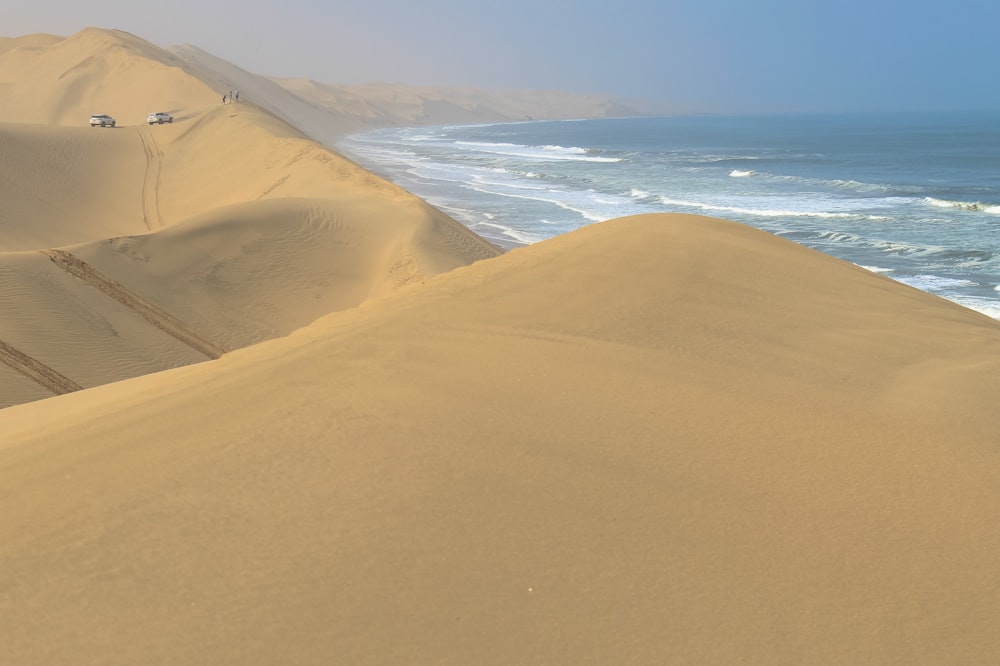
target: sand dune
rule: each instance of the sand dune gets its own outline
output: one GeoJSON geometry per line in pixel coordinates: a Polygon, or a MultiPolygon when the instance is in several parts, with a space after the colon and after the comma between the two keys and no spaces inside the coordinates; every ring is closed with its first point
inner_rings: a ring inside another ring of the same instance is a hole
{"type": "Polygon", "coordinates": [[[0,38],[0,121],[75,126],[85,126],[90,113],[108,113],[124,125],[140,125],[151,111],[168,111],[182,117],[221,102],[222,94],[239,89],[243,101],[253,102],[329,147],[343,133],[372,127],[469,122],[493,122],[542,118],[576,118],[667,113],[665,105],[642,101],[555,91],[519,90],[500,91],[391,84],[337,85],[304,79],[274,78],[252,73],[192,45],[161,48],[124,31],[89,28],[67,38],[45,35],[0,38]]]}
{"type": "Polygon", "coordinates": [[[212,88],[183,70],[181,60],[162,49],[123,31],[89,28],[67,38],[55,41],[49,36],[40,36],[0,52],[0,120],[11,122],[86,126],[89,115],[96,113],[110,113],[121,124],[141,124],[151,111],[168,111],[180,115],[199,109],[219,100],[212,88]]]}
{"type": "Polygon", "coordinates": [[[228,354],[219,360],[4,410],[0,423],[10,435],[0,453],[0,482],[9,505],[2,517],[4,612],[24,618],[6,647],[14,663],[345,662],[358,663],[989,663],[1000,651],[997,633],[997,401],[1000,397],[1000,326],[993,320],[758,231],[708,218],[653,216],[608,222],[438,276],[415,288],[323,319],[288,336],[228,354]]]}
{"type": "MultiPolygon", "coordinates": [[[[0,410],[0,664],[82,664],[993,664],[1000,656],[1000,462],[995,444],[1000,418],[1000,322],[750,227],[700,216],[654,215],[614,220],[503,254],[433,208],[309,140],[313,134],[255,104],[197,106],[198,92],[177,124],[104,130],[6,123],[0,129],[0,399],[19,404],[0,410]],[[108,187],[88,172],[114,170],[122,186],[108,187]]],[[[79,47],[77,57],[107,63],[152,50],[111,33],[112,48],[79,47]]],[[[0,65],[65,44],[34,36],[0,44],[0,65]]],[[[61,96],[52,77],[39,81],[39,99],[61,96]]],[[[79,37],[78,44],[104,43],[99,32],[79,37]]]]}
{"type": "MultiPolygon", "coordinates": [[[[93,386],[213,358],[221,352],[285,334],[337,309],[347,308],[418,279],[500,252],[437,210],[307,138],[305,134],[252,103],[221,105],[196,90],[202,84],[187,73],[187,88],[195,91],[179,103],[175,124],[159,126],[135,125],[106,130],[8,122],[0,123],[0,270],[4,315],[0,320],[0,337],[12,350],[70,383],[44,381],[45,392],[21,377],[0,392],[0,408],[62,392],[59,386],[93,386]],[[60,267],[52,250],[69,254],[60,267]],[[86,274],[66,269],[81,261],[86,274]]],[[[61,68],[70,62],[70,48],[80,62],[100,62],[132,71],[141,59],[143,72],[168,65],[172,56],[127,34],[90,29],[73,37],[29,49],[45,65],[56,58],[61,68]]],[[[21,103],[42,106],[47,98],[66,98],[66,75],[39,79],[21,103]]],[[[91,72],[88,84],[96,89],[107,84],[100,68],[91,72]]],[[[6,54],[24,51],[23,40],[6,54]]],[[[25,67],[27,74],[37,74],[40,67],[25,67]]]]}
{"type": "Polygon", "coordinates": [[[141,233],[149,230],[143,222],[141,202],[145,160],[140,141],[134,132],[99,132],[95,130],[0,123],[0,251],[29,250],[131,233],[141,233]]]}
{"type": "MultiPolygon", "coordinates": [[[[305,139],[272,134],[266,123],[255,124],[240,118],[264,116],[248,106],[235,112],[214,108],[198,118],[169,127],[108,132],[81,129],[10,131],[30,148],[30,135],[41,134],[61,151],[76,142],[110,144],[79,152],[88,159],[64,169],[30,168],[36,161],[28,157],[10,166],[14,179],[24,178],[30,189],[16,182],[4,207],[4,244],[14,252],[0,253],[1,290],[7,314],[0,321],[0,339],[86,387],[206,359],[178,345],[130,307],[53,264],[42,252],[60,247],[142,301],[152,303],[225,351],[287,333],[333,310],[349,307],[415,280],[500,252],[428,205],[305,139]],[[109,164],[119,180],[111,182],[96,176],[109,164]],[[33,208],[34,193],[61,193],[33,208]]],[[[2,407],[39,397],[35,388],[9,399],[2,407]]]]}

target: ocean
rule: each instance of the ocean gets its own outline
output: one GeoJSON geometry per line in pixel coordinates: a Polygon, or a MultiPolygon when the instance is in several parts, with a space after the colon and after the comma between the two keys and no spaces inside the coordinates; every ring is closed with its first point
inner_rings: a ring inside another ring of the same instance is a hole
{"type": "Polygon", "coordinates": [[[1000,113],[924,114],[658,117],[384,129],[344,137],[337,147],[341,152],[452,215],[480,235],[506,249],[543,240],[595,222],[637,213],[676,212],[704,214],[746,223],[1000,319],[1000,113]]]}

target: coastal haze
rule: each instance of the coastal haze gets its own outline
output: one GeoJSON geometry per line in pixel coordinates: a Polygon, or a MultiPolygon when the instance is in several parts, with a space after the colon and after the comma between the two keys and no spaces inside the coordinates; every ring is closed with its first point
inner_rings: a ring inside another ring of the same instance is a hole
{"type": "Polygon", "coordinates": [[[708,2],[697,0],[508,0],[501,4],[471,0],[338,0],[335,4],[310,0],[261,0],[244,4],[182,0],[145,4],[130,0],[35,0],[4,7],[2,34],[10,36],[38,33],[72,34],[91,24],[122,29],[160,45],[193,44],[251,71],[277,77],[303,77],[317,81],[359,84],[378,82],[474,88],[557,90],[661,100],[678,112],[731,113],[972,110],[1000,108],[1000,90],[991,85],[1000,62],[994,27],[1000,23],[1000,5],[979,0],[953,0],[945,5],[927,0],[845,0],[835,3],[804,3],[793,0],[715,0],[708,2]]]}
{"type": "Polygon", "coordinates": [[[989,317],[744,224],[695,215],[649,214],[608,220],[505,253],[443,213],[329,149],[338,135],[366,127],[632,115],[654,111],[629,97],[400,86],[344,86],[257,75],[193,45],[164,49],[127,32],[90,28],[65,37],[36,34],[0,39],[0,308],[0,619],[3,664],[346,663],[379,664],[649,663],[988,664],[1000,657],[998,402],[1000,398],[1000,323],[989,317]],[[88,128],[91,113],[113,114],[117,128],[88,128]],[[147,126],[152,111],[173,113],[172,124],[147,126]]]}

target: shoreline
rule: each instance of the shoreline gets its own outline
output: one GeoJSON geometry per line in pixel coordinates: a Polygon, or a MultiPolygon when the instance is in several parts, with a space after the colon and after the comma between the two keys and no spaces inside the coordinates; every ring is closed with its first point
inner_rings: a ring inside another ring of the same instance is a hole
{"type": "MultiPolygon", "coordinates": [[[[378,129],[346,137],[333,148],[448,212],[474,231],[508,251],[596,222],[639,213],[676,212],[716,215],[775,233],[996,318],[1000,318],[1000,298],[990,258],[1000,254],[989,242],[988,227],[1000,206],[973,202],[990,197],[974,187],[987,173],[976,169],[968,139],[947,137],[947,127],[983,127],[990,114],[908,114],[905,123],[889,113],[873,114],[795,115],[792,129],[817,147],[825,134],[868,131],[881,126],[888,141],[903,141],[911,125],[970,155],[965,171],[946,182],[905,166],[908,155],[885,152],[865,159],[885,161],[883,171],[852,175],[848,140],[822,147],[831,163],[842,159],[847,166],[818,175],[813,165],[764,154],[751,142],[740,148],[743,137],[762,133],[788,153],[806,152],[771,129],[787,119],[757,116],[730,116],[710,119],[675,116],[584,120],[568,132],[557,120],[525,123],[378,129]],[[630,137],[644,131],[651,137],[679,131],[707,132],[706,126],[725,136],[739,154],[727,160],[712,176],[713,161],[682,146],[659,147],[653,138],[642,152],[615,144],[616,128],[630,137]],[[601,164],[586,165],[589,160],[623,161],[613,165],[621,177],[610,176],[601,164]],[[696,169],[704,182],[685,181],[683,172],[696,169]],[[947,202],[942,197],[963,198],[961,186],[969,178],[965,199],[947,202]],[[648,175],[655,170],[665,175],[659,180],[648,175]]],[[[942,151],[924,138],[926,162],[942,151]]]]}

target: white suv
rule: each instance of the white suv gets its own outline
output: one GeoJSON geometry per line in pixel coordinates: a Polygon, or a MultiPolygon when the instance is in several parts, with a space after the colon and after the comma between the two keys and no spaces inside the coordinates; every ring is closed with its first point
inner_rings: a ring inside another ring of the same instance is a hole
{"type": "Polygon", "coordinates": [[[173,118],[168,112],[157,112],[149,114],[147,121],[149,125],[155,124],[172,123],[173,118]]]}
{"type": "Polygon", "coordinates": [[[90,125],[93,127],[115,127],[115,119],[108,115],[104,114],[95,114],[90,117],[90,125]]]}

